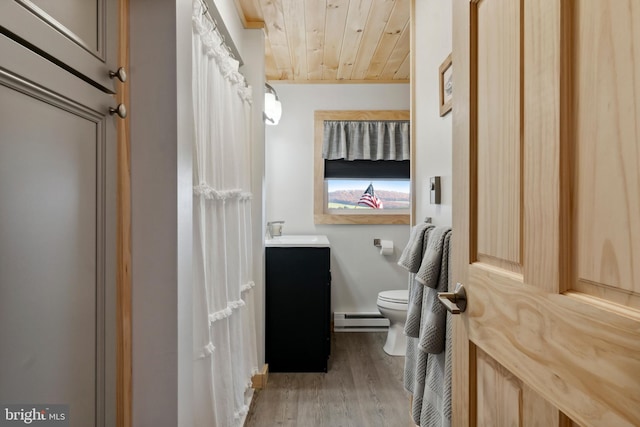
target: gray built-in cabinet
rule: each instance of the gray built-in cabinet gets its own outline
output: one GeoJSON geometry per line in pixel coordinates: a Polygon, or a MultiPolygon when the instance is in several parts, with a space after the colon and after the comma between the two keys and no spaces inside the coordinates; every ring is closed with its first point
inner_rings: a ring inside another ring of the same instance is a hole
{"type": "Polygon", "coordinates": [[[266,339],[265,358],[271,372],[327,372],[330,352],[330,318],[331,292],[330,247],[266,247],[266,339]]]}
{"type": "MultiPolygon", "coordinates": [[[[107,92],[115,93],[115,84],[108,72],[116,69],[118,33],[117,22],[117,0],[1,0],[0,5],[0,32],[16,40],[77,77],[85,80],[107,92]]],[[[2,58],[3,64],[8,58],[2,58]]]]}
{"type": "Polygon", "coordinates": [[[108,71],[117,69],[117,2],[113,0],[1,0],[0,5],[0,405],[19,404],[26,410],[37,404],[66,404],[70,406],[70,427],[115,426],[116,188],[116,116],[109,115],[109,109],[115,107],[115,86],[108,71]]]}

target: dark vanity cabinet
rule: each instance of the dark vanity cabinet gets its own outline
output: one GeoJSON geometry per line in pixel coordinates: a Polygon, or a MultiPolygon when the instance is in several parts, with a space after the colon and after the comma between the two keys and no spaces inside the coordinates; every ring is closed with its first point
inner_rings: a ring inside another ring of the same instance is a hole
{"type": "Polygon", "coordinates": [[[331,298],[330,247],[266,247],[266,352],[265,357],[271,372],[327,372],[327,365],[330,352],[330,304],[331,298]]]}

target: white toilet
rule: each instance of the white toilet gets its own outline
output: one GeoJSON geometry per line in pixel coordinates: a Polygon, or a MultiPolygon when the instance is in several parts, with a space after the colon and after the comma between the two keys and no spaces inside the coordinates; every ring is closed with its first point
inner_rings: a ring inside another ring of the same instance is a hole
{"type": "Polygon", "coordinates": [[[408,298],[408,290],[391,290],[378,293],[377,304],[378,309],[383,316],[389,320],[390,324],[386,342],[383,349],[387,354],[394,356],[405,356],[406,348],[406,337],[404,333],[404,328],[407,316],[408,298]]]}

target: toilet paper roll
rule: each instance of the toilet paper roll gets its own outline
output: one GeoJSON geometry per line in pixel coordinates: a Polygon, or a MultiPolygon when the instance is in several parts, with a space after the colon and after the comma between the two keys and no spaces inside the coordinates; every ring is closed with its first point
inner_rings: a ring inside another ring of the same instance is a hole
{"type": "Polygon", "coordinates": [[[380,254],[385,256],[392,255],[394,251],[394,246],[393,241],[389,240],[381,240],[380,243],[380,254]]]}

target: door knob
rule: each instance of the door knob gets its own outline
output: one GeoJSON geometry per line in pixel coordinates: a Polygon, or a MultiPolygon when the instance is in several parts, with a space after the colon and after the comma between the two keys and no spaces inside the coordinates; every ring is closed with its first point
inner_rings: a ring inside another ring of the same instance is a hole
{"type": "Polygon", "coordinates": [[[109,71],[109,76],[112,80],[114,77],[119,79],[120,81],[124,83],[126,81],[127,77],[124,67],[119,67],[115,72],[113,71],[109,71]]]}
{"type": "Polygon", "coordinates": [[[117,104],[119,105],[115,108],[111,107],[109,109],[109,114],[112,115],[116,114],[121,118],[126,118],[127,114],[127,112],[126,107],[122,104],[117,104]]]}
{"type": "Polygon", "coordinates": [[[466,302],[467,304],[466,292],[463,285],[458,282],[454,292],[439,292],[438,297],[439,301],[445,306],[447,310],[453,314],[460,314],[466,310],[466,302]]]}

